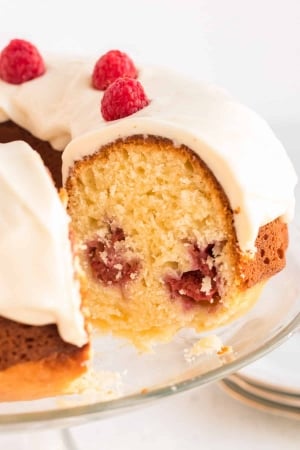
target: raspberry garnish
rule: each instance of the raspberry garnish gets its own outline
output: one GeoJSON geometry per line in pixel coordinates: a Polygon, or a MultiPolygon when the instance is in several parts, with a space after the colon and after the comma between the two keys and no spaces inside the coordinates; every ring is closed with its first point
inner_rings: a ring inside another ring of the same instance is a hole
{"type": "Polygon", "coordinates": [[[132,60],[127,54],[122,52],[118,50],[111,50],[99,58],[95,65],[92,77],[92,83],[93,87],[100,90],[104,90],[113,82],[120,77],[124,77],[137,78],[138,73],[132,60]]]}
{"type": "Polygon", "coordinates": [[[14,39],[3,49],[0,55],[0,78],[5,81],[12,84],[20,84],[40,76],[45,72],[45,66],[42,58],[36,47],[29,42],[19,39],[14,39]]]}
{"type": "Polygon", "coordinates": [[[138,111],[148,105],[149,101],[140,82],[137,80],[130,78],[119,78],[108,87],[103,96],[101,102],[101,112],[105,120],[109,121],[122,118],[130,115],[138,111]]]}

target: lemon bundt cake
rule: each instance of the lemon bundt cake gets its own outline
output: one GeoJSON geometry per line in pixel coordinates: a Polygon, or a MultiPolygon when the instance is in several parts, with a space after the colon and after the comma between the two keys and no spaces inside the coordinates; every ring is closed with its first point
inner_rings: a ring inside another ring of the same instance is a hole
{"type": "Polygon", "coordinates": [[[0,249],[1,257],[0,288],[0,401],[30,399],[65,392],[73,381],[86,371],[89,354],[88,336],[82,311],[79,284],[79,275],[75,273],[69,235],[69,220],[51,179],[40,158],[26,143],[20,141],[7,144],[0,144],[0,201],[1,205],[0,226],[0,249]]]}
{"type": "MultiPolygon", "coordinates": [[[[242,314],[254,304],[264,283],[284,266],[288,235],[287,224],[293,215],[296,175],[284,149],[264,120],[219,88],[204,82],[195,81],[166,69],[151,67],[136,67],[126,55],[118,51],[110,51],[95,63],[84,59],[50,58],[41,64],[40,55],[28,53],[29,68],[15,75],[14,51],[1,52],[0,66],[0,139],[11,140],[15,132],[26,139],[37,139],[32,143],[45,159],[44,148],[51,161],[56,150],[63,150],[63,177],[69,199],[68,204],[75,241],[79,242],[78,255],[87,279],[87,301],[92,319],[103,330],[127,337],[143,348],[156,339],[169,339],[183,326],[205,330],[223,325],[242,314]]],[[[27,50],[27,43],[13,42],[13,46],[27,50]]],[[[52,173],[56,171],[60,156],[56,157],[52,173]]]]}

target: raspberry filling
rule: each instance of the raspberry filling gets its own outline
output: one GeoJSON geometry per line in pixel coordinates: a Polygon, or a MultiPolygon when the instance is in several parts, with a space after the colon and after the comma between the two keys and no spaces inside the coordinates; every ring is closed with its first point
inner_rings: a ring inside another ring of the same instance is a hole
{"type": "Polygon", "coordinates": [[[121,228],[109,226],[107,234],[103,237],[92,240],[87,243],[87,254],[89,262],[93,275],[96,280],[100,281],[105,285],[123,285],[132,280],[136,279],[140,268],[140,263],[139,259],[135,257],[131,249],[126,246],[124,231],[121,228]]]}
{"type": "Polygon", "coordinates": [[[192,270],[184,272],[179,277],[170,276],[166,276],[164,280],[170,292],[172,299],[181,299],[186,307],[189,308],[196,304],[204,304],[216,305],[220,300],[220,280],[215,262],[214,251],[215,244],[209,244],[206,248],[202,249],[195,244],[191,244],[188,250],[190,254],[192,262],[192,270]]]}

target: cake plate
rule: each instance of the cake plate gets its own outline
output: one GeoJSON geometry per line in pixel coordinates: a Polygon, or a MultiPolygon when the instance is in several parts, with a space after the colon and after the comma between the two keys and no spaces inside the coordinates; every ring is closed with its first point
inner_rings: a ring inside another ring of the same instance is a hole
{"type": "Polygon", "coordinates": [[[287,256],[287,265],[285,269],[270,280],[256,305],[249,313],[227,326],[209,333],[199,335],[191,330],[180,332],[170,343],[157,345],[152,353],[138,353],[135,348],[124,341],[107,336],[94,336],[94,362],[93,373],[88,376],[89,387],[77,394],[24,402],[0,403],[0,442],[3,448],[16,450],[27,445],[32,449],[77,449],[68,431],[70,427],[128,412],[167,397],[223,379],[273,350],[292,335],[300,326],[300,244],[300,226],[294,223],[290,228],[290,244],[287,256]],[[221,343],[223,348],[219,352],[221,343]]]}

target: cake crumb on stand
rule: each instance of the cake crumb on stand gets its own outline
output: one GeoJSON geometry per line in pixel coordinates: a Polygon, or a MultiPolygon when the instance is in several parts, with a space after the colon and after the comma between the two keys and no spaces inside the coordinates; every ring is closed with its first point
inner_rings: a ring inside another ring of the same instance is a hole
{"type": "Polygon", "coordinates": [[[184,357],[187,362],[190,363],[194,362],[199,356],[208,355],[208,356],[212,355],[216,355],[220,357],[223,357],[233,353],[233,350],[231,346],[224,346],[221,340],[218,336],[213,334],[202,338],[198,340],[189,348],[184,349],[184,357]]]}

